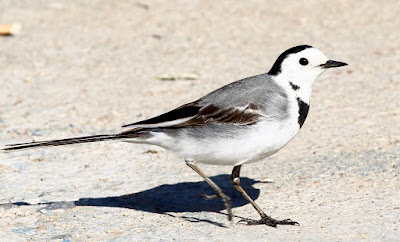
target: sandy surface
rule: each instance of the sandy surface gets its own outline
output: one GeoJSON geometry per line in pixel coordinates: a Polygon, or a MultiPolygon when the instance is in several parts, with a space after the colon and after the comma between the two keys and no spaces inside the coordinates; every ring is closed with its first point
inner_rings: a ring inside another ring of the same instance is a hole
{"type": "Polygon", "coordinates": [[[212,193],[211,189],[177,156],[157,147],[119,143],[101,143],[0,154],[0,239],[5,240],[62,240],[66,241],[185,240],[257,241],[274,240],[380,240],[391,241],[400,239],[400,68],[400,5],[399,1],[313,1],[250,1],[240,4],[235,1],[64,1],[28,1],[2,0],[0,4],[0,23],[20,22],[24,29],[18,37],[0,37],[0,144],[121,131],[120,125],[147,118],[193,100],[214,89],[235,80],[267,71],[281,51],[298,44],[311,44],[333,59],[349,63],[348,67],[326,72],[315,84],[309,116],[299,135],[279,153],[269,159],[242,167],[242,184],[269,215],[280,219],[291,218],[301,225],[277,227],[235,225],[242,218],[259,218],[254,209],[229,186],[230,167],[201,166],[233,199],[234,222],[228,223],[221,201],[203,201],[198,193],[212,193]],[[198,76],[197,80],[159,81],[155,76],[169,73],[192,73],[198,76]]]}

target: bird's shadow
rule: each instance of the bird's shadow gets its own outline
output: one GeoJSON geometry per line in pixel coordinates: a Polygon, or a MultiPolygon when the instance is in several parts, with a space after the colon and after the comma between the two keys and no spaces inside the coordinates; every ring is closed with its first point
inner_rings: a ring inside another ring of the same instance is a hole
{"type": "MultiPolygon", "coordinates": [[[[91,198],[82,198],[75,202],[75,206],[93,206],[126,208],[138,210],[154,213],[179,212],[192,212],[211,211],[218,212],[225,209],[224,205],[220,199],[208,200],[203,198],[200,194],[212,195],[216,193],[205,181],[200,182],[186,182],[173,184],[163,185],[139,192],[115,197],[91,198]]],[[[219,175],[210,178],[232,199],[232,207],[239,207],[249,203],[230,183],[230,176],[226,175],[219,175]]],[[[260,190],[252,187],[257,181],[247,178],[241,178],[241,185],[253,200],[259,198],[260,190]]]]}
{"type": "MultiPolygon", "coordinates": [[[[208,200],[203,198],[200,194],[204,194],[211,195],[215,194],[214,190],[204,181],[200,182],[187,182],[157,186],[153,188],[135,193],[118,196],[86,198],[80,198],[79,200],[71,202],[48,202],[38,204],[40,205],[48,205],[43,209],[50,210],[66,208],[77,206],[113,207],[132,209],[160,214],[165,214],[171,216],[170,212],[178,213],[189,212],[197,212],[208,211],[220,213],[226,209],[221,199],[208,200]]],[[[241,207],[249,202],[230,184],[230,175],[217,175],[210,178],[232,199],[232,208],[241,207]]],[[[260,196],[260,190],[253,187],[254,184],[261,182],[248,178],[241,178],[241,185],[252,199],[255,200],[260,196]]],[[[181,216],[192,222],[207,222],[223,227],[222,224],[207,220],[203,221],[197,218],[181,216]]],[[[12,204],[22,206],[27,205],[35,205],[22,202],[16,202],[12,204]]]]}

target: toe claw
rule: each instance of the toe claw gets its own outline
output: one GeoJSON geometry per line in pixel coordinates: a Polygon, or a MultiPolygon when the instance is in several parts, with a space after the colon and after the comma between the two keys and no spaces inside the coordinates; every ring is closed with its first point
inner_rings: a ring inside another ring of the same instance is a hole
{"type": "Polygon", "coordinates": [[[203,193],[200,193],[200,194],[203,198],[207,200],[211,200],[219,198],[220,196],[216,194],[212,195],[208,195],[203,193]]]}
{"type": "Polygon", "coordinates": [[[245,223],[247,225],[258,225],[262,224],[273,227],[277,227],[277,225],[299,225],[299,223],[291,220],[292,219],[278,220],[277,220],[267,216],[268,217],[263,217],[259,220],[242,219],[237,222],[237,224],[241,223],[245,223]]]}
{"type": "Polygon", "coordinates": [[[249,219],[243,219],[239,220],[236,224],[236,225],[242,223],[248,224],[250,221],[249,219]]]}
{"type": "Polygon", "coordinates": [[[290,219],[286,219],[284,220],[278,221],[279,223],[277,224],[286,225],[300,225],[298,222],[294,221],[293,221],[290,219]]]}

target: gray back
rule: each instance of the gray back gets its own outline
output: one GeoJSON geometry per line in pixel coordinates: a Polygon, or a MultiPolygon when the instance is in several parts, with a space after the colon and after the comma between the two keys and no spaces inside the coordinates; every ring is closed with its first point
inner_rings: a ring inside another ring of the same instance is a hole
{"type": "Polygon", "coordinates": [[[284,89],[275,83],[271,76],[266,73],[250,77],[231,83],[212,92],[199,99],[198,102],[201,106],[207,106],[209,103],[222,109],[227,109],[233,107],[244,107],[251,104],[258,108],[268,119],[277,120],[282,120],[288,118],[288,103],[287,94],[284,89]]]}

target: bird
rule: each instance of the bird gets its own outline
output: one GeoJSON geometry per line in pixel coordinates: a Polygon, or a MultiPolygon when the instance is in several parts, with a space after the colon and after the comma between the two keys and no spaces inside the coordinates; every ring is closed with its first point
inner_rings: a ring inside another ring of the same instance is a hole
{"type": "Polygon", "coordinates": [[[41,147],[60,146],[81,143],[116,140],[132,143],[138,143],[155,145],[174,152],[184,159],[187,165],[203,178],[215,191],[215,195],[203,195],[207,199],[219,198],[223,201],[229,220],[232,221],[232,212],[231,199],[196,165],[199,163],[217,165],[234,166],[229,180],[233,185],[255,209],[262,218],[258,220],[246,219],[242,222],[249,225],[265,225],[275,227],[279,225],[300,225],[291,219],[277,220],[266,214],[253,200],[240,185],[240,172],[242,165],[260,161],[276,153],[292,140],[302,127],[306,119],[310,105],[310,98],[314,81],[327,69],[346,66],[347,63],[332,60],[328,58],[319,50],[309,45],[299,45],[288,49],[280,54],[268,72],[238,80],[213,91],[194,101],[154,117],[122,126],[124,131],[113,134],[104,134],[80,137],[5,145],[2,151],[11,151],[41,147]]]}

